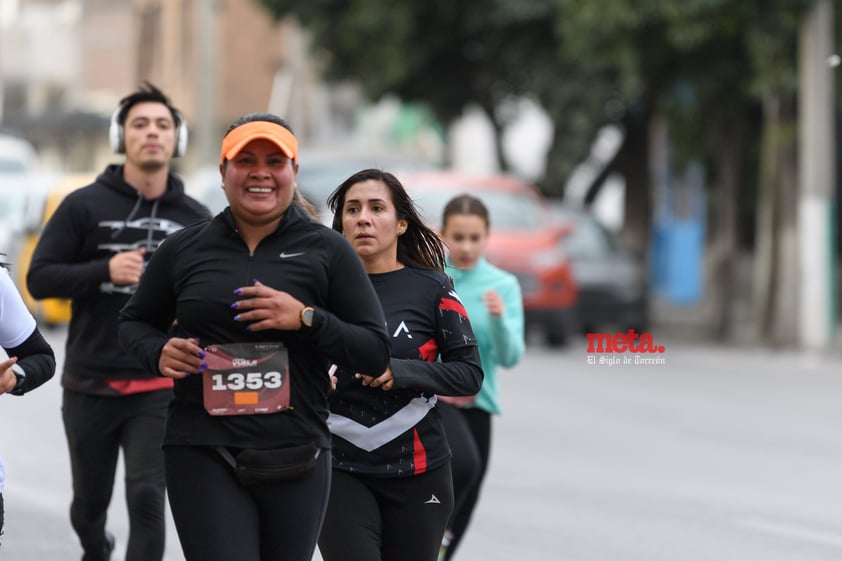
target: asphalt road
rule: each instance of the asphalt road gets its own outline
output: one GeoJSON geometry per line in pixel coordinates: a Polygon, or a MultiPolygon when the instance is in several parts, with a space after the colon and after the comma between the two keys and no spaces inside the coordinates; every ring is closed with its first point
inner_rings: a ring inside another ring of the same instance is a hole
{"type": "MultiPolygon", "coordinates": [[[[837,561],[842,558],[842,504],[840,428],[842,424],[842,372],[839,353],[819,356],[756,349],[698,346],[662,337],[664,365],[635,365],[631,354],[632,364],[590,364],[583,339],[558,352],[533,344],[519,367],[503,373],[504,415],[496,420],[491,469],[479,507],[458,559],[496,561],[837,561]]],[[[70,491],[69,470],[60,416],[59,377],[26,397],[1,396],[0,450],[6,464],[6,530],[0,556],[5,561],[62,561],[79,559],[81,552],[67,518],[70,491]]],[[[119,540],[113,560],[123,559],[127,527],[122,484],[117,484],[108,524],[119,540]]],[[[184,561],[172,525],[165,560],[184,561]]],[[[48,334],[58,353],[63,354],[63,331],[48,334]]]]}

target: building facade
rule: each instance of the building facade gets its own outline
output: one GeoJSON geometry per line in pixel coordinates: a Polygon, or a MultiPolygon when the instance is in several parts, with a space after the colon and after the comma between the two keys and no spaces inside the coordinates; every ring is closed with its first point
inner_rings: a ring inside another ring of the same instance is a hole
{"type": "Polygon", "coordinates": [[[222,134],[233,120],[247,112],[271,110],[287,118],[300,135],[325,128],[311,120],[328,119],[330,95],[317,78],[318,73],[307,55],[306,37],[292,20],[277,22],[254,0],[4,0],[0,5],[0,128],[30,139],[53,167],[68,171],[95,169],[111,158],[107,144],[107,122],[119,99],[147,79],[164,90],[185,115],[190,133],[190,148],[182,166],[190,168],[213,161],[222,134]]]}

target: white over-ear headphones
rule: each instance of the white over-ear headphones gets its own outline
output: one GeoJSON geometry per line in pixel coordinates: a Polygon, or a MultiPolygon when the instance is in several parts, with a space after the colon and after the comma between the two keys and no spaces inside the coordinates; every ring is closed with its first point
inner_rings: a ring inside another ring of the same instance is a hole
{"type": "MultiPolygon", "coordinates": [[[[110,121],[109,132],[109,143],[111,148],[114,153],[119,154],[125,153],[124,132],[124,126],[119,122],[120,114],[125,105],[120,105],[112,114],[110,121]]],[[[175,115],[176,123],[176,144],[173,156],[178,157],[183,156],[186,152],[188,140],[188,129],[183,114],[176,109],[168,106],[175,115]]]]}

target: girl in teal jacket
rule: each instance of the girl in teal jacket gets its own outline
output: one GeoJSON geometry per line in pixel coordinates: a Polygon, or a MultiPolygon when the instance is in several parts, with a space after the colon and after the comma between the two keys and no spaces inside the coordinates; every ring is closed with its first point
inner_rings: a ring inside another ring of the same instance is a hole
{"type": "Polygon", "coordinates": [[[440,560],[451,559],[470,521],[488,465],[490,450],[492,416],[501,413],[497,372],[498,366],[509,368],[520,362],[525,350],[524,317],[521,289],[515,276],[492,265],[484,256],[489,234],[490,222],[487,208],[480,199],[466,194],[455,197],[445,206],[442,222],[442,236],[449,250],[447,271],[469,315],[479,348],[485,379],[478,394],[470,398],[456,398],[440,397],[439,407],[452,453],[452,465],[455,501],[454,508],[439,556],[440,560]]]}

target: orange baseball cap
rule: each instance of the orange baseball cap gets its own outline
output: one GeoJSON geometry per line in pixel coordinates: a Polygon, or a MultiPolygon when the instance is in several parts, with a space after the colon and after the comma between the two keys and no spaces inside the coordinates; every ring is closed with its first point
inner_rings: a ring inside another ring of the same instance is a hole
{"type": "Polygon", "coordinates": [[[275,143],[287,157],[297,161],[298,143],[296,138],[291,131],[280,125],[269,121],[252,121],[239,126],[231,131],[223,138],[221,150],[221,163],[233,158],[251,141],[257,139],[265,139],[275,143]]]}

